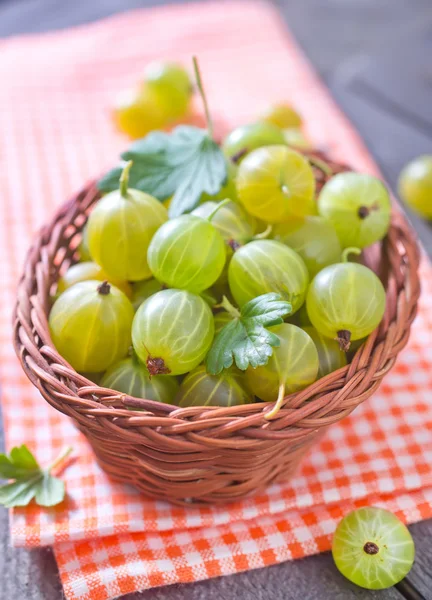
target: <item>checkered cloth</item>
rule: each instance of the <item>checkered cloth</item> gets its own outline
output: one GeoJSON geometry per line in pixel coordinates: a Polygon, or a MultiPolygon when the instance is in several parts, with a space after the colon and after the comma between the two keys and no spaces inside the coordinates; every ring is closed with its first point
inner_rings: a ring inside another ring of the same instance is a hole
{"type": "Polygon", "coordinates": [[[27,442],[41,462],[49,462],[66,442],[74,446],[76,459],[64,474],[68,495],[62,506],[43,510],[34,505],[13,511],[11,519],[12,544],[29,547],[53,544],[67,600],[105,600],[136,590],[178,582],[188,582],[251,569],[328,550],[337,521],[348,511],[363,504],[376,504],[396,512],[406,523],[432,517],[432,269],[425,261],[422,268],[423,290],[421,306],[407,347],[377,393],[350,417],[330,428],[288,484],[273,486],[261,495],[229,506],[181,508],[142,498],[133,488],[112,482],[97,466],[87,442],[67,418],[51,409],[26,379],[12,350],[10,318],[16,284],[30,240],[39,226],[83,183],[114,163],[127,141],[115,131],[108,114],[114,92],[135,83],[147,62],[155,58],[174,59],[189,64],[192,53],[199,56],[207,93],[220,130],[251,120],[271,101],[290,101],[301,110],[311,139],[360,171],[377,172],[364,147],[296,48],[274,8],[262,2],[211,3],[164,7],[130,13],[64,32],[16,38],[0,42],[0,164],[1,214],[0,247],[2,262],[0,329],[0,372],[3,385],[3,408],[8,447],[27,442]]]}

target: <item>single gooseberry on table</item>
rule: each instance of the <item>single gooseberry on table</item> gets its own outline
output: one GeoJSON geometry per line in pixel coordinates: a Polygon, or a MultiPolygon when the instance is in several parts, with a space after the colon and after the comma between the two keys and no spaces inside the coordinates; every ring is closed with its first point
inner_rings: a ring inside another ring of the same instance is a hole
{"type": "Polygon", "coordinates": [[[402,171],[399,177],[398,187],[399,193],[404,202],[421,217],[428,219],[432,219],[432,155],[424,155],[416,158],[407,164],[402,171]]]}
{"type": "Polygon", "coordinates": [[[113,116],[116,127],[123,133],[132,139],[138,139],[143,137],[154,130],[164,127],[165,123],[165,117],[161,108],[149,92],[144,93],[134,89],[129,89],[120,92],[116,97],[113,108],[113,116]]]}
{"type": "Polygon", "coordinates": [[[347,514],[338,525],[333,538],[332,547],[333,558],[338,569],[347,579],[359,586],[367,589],[376,590],[386,589],[393,586],[402,580],[410,571],[414,561],[415,553],[414,541],[408,529],[395,515],[388,511],[377,507],[363,507],[347,514]]]}
{"type": "Polygon", "coordinates": [[[166,121],[174,121],[183,118],[188,114],[194,89],[189,74],[183,66],[174,62],[154,61],[147,66],[144,72],[144,76],[141,88],[141,94],[151,94],[155,103],[159,108],[166,121]]]}

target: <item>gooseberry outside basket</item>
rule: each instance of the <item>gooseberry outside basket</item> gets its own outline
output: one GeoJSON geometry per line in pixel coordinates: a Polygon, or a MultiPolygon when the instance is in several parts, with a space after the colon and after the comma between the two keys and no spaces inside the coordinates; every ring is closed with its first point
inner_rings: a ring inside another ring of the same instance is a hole
{"type": "MultiPolygon", "coordinates": [[[[304,454],[328,426],[342,419],[373,394],[392,367],[398,354],[407,343],[420,291],[418,272],[419,252],[414,233],[402,215],[394,210],[389,233],[383,242],[374,246],[366,253],[366,262],[380,275],[387,289],[386,313],[380,326],[356,353],[351,363],[319,380],[304,390],[286,397],[284,406],[274,421],[265,420],[264,414],[272,405],[261,403],[224,408],[206,407],[180,408],[142,399],[135,399],[115,391],[99,387],[78,373],[59,355],[50,339],[48,321],[51,299],[58,277],[75,259],[81,231],[91,207],[100,198],[95,184],[91,184],[60,209],[51,222],[41,230],[28,254],[24,272],[19,284],[14,320],[14,345],[26,375],[53,407],[72,418],[92,446],[101,467],[114,478],[134,485],[146,495],[180,504],[189,502],[212,503],[233,501],[261,490],[269,484],[287,480],[296,468],[304,454]]],[[[324,175],[315,167],[319,187],[324,175]]],[[[333,165],[333,171],[344,170],[343,166],[333,165]]]]}

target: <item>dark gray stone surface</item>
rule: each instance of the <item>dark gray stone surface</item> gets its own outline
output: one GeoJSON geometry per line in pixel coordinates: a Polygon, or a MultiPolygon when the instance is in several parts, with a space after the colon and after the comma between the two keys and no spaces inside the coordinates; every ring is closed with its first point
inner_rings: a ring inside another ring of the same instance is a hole
{"type": "MultiPolygon", "coordinates": [[[[423,152],[432,152],[432,1],[424,0],[276,0],[291,30],[340,105],[360,131],[393,189],[401,166],[409,159],[423,152]]],[[[400,600],[404,597],[395,589],[378,592],[370,592],[351,585],[337,572],[329,553],[259,570],[193,584],[172,586],[127,596],[127,600],[230,600],[235,598],[239,600],[400,600]]],[[[94,20],[130,8],[149,5],[163,4],[166,0],[0,0],[0,36],[62,28],[94,20]]],[[[59,600],[63,596],[52,551],[48,549],[30,551],[9,548],[6,511],[0,508],[0,600],[59,600]]],[[[432,520],[409,527],[416,541],[417,558],[409,578],[427,600],[432,600],[432,520]]],[[[418,219],[411,217],[426,248],[432,253],[432,229],[418,219]]]]}

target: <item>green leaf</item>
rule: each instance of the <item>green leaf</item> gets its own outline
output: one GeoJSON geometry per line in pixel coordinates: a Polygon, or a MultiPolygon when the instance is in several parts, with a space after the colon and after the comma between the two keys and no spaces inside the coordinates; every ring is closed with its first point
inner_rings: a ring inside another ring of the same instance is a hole
{"type": "Polygon", "coordinates": [[[57,459],[46,469],[42,470],[28,447],[24,445],[13,448],[8,456],[0,453],[0,478],[16,480],[0,487],[0,503],[8,508],[16,506],[26,506],[34,497],[37,504],[48,507],[58,504],[64,499],[65,493],[64,481],[50,475],[50,471],[61,463],[72,451],[70,447],[63,450],[57,459]]]}
{"type": "Polygon", "coordinates": [[[4,454],[0,454],[0,479],[17,479],[28,476],[36,472],[40,472],[40,468],[32,453],[30,451],[24,444],[22,446],[13,448],[10,453],[9,457],[4,454]]]}
{"type": "Polygon", "coordinates": [[[246,370],[250,364],[253,368],[267,364],[269,358],[273,352],[273,347],[279,346],[280,342],[279,337],[265,328],[282,323],[284,317],[291,313],[292,307],[290,303],[282,300],[278,294],[270,293],[259,296],[242,306],[239,316],[235,316],[217,335],[207,356],[206,363],[208,372],[214,375],[218,374],[224,369],[231,367],[234,362],[239,369],[246,370]]]}
{"type": "MultiPolygon", "coordinates": [[[[125,161],[134,161],[129,175],[129,187],[146,192],[161,200],[173,196],[169,211],[170,217],[178,216],[196,207],[203,193],[215,195],[227,180],[227,167],[225,158],[220,148],[209,136],[208,131],[192,126],[179,126],[170,133],[155,131],[133,144],[121,157],[125,161]]],[[[105,193],[118,189],[122,167],[118,166],[107,173],[98,183],[99,189],[105,193]]]]}
{"type": "Polygon", "coordinates": [[[65,494],[65,485],[63,481],[46,473],[39,481],[36,487],[36,494],[35,498],[38,505],[48,507],[57,505],[63,501],[65,494]]]}
{"type": "Polygon", "coordinates": [[[36,489],[39,479],[40,481],[43,477],[42,473],[30,478],[20,480],[0,487],[0,503],[9,508],[17,506],[25,506],[32,500],[36,493],[36,489]]]}
{"type": "Polygon", "coordinates": [[[15,447],[11,449],[10,456],[11,460],[17,467],[21,467],[23,469],[32,470],[39,469],[39,466],[34,456],[25,444],[24,444],[19,447],[15,447]]]}

